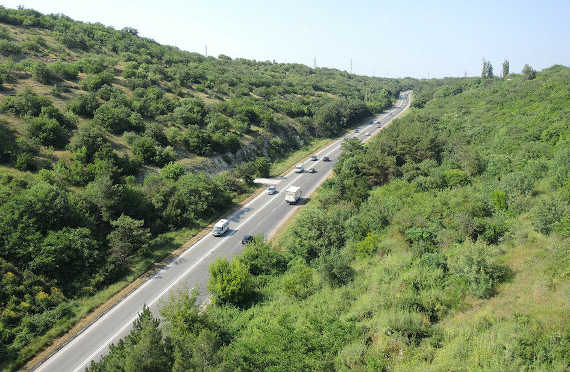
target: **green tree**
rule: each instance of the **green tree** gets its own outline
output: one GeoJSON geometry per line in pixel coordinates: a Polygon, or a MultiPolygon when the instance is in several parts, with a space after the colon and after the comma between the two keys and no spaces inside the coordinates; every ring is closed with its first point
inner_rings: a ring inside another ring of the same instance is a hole
{"type": "Polygon", "coordinates": [[[131,114],[133,113],[127,107],[110,103],[105,103],[95,110],[94,117],[94,122],[99,125],[100,125],[115,134],[120,134],[132,127],[131,114]]]}
{"type": "Polygon", "coordinates": [[[70,103],[69,108],[75,114],[87,117],[93,117],[100,104],[95,93],[92,92],[87,94],[80,94],[70,103]]]}
{"type": "Polygon", "coordinates": [[[186,173],[186,168],[185,168],[179,163],[173,162],[169,162],[168,164],[161,169],[161,176],[164,178],[169,179],[175,181],[179,178],[186,173]]]}
{"type": "Polygon", "coordinates": [[[502,77],[505,78],[509,75],[509,61],[506,59],[505,59],[502,65],[502,77]]]}
{"type": "Polygon", "coordinates": [[[494,77],[493,68],[491,62],[484,59],[483,60],[481,77],[485,79],[491,79],[494,77]]]}
{"type": "Polygon", "coordinates": [[[36,273],[44,275],[47,278],[52,278],[56,280],[59,286],[67,289],[67,295],[72,287],[77,287],[89,276],[90,272],[94,270],[99,253],[98,249],[99,245],[97,241],[92,238],[89,230],[85,228],[74,228],[66,227],[57,232],[53,231],[49,232],[41,245],[37,247],[34,253],[34,257],[30,264],[30,268],[36,273]]]}
{"type": "Polygon", "coordinates": [[[154,317],[148,307],[144,306],[142,311],[133,324],[132,332],[117,344],[110,347],[109,354],[98,363],[92,362],[85,370],[89,372],[121,371],[130,372],[159,372],[171,370],[172,362],[172,358],[170,345],[163,337],[160,325],[160,321],[154,317]]]}
{"type": "Polygon", "coordinates": [[[306,298],[312,294],[316,290],[313,280],[313,270],[308,266],[307,266],[302,258],[299,257],[293,260],[289,263],[287,272],[283,276],[283,288],[286,294],[300,300],[306,298]]]}
{"type": "Polygon", "coordinates": [[[148,228],[144,228],[144,221],[140,220],[136,220],[126,215],[122,214],[118,219],[111,221],[112,230],[107,237],[111,251],[111,254],[119,264],[123,264],[127,262],[129,256],[137,252],[144,252],[148,249],[151,236],[148,228]]]}
{"type": "Polygon", "coordinates": [[[17,155],[18,149],[16,143],[16,137],[13,131],[8,128],[7,124],[4,120],[0,120],[0,163],[7,163],[13,160],[17,155]]]}
{"type": "Polygon", "coordinates": [[[147,136],[137,137],[132,146],[132,150],[136,157],[141,161],[146,164],[153,164],[157,155],[157,147],[155,141],[150,137],[147,136]]]}
{"type": "Polygon", "coordinates": [[[35,80],[41,83],[46,85],[50,83],[52,81],[52,77],[51,72],[47,65],[44,63],[40,62],[33,64],[32,74],[35,80]]]}
{"type": "Polygon", "coordinates": [[[524,77],[528,80],[532,80],[535,79],[536,75],[536,72],[530,65],[526,64],[525,65],[522,70],[522,73],[524,77]]]}
{"type": "Polygon", "coordinates": [[[229,262],[224,258],[219,258],[209,267],[210,276],[208,288],[214,298],[214,302],[223,304],[227,303],[239,306],[246,304],[250,299],[252,294],[252,290],[250,274],[248,270],[248,266],[242,262],[239,258],[234,258],[229,262]]]}

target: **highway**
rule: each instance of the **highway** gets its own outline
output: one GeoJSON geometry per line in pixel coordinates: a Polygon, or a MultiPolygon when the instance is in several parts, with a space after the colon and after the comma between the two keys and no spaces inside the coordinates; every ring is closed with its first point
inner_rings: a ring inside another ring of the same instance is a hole
{"type": "MultiPolygon", "coordinates": [[[[210,264],[220,257],[230,258],[240,253],[244,247],[239,243],[245,234],[262,234],[269,239],[276,231],[300,206],[290,206],[284,200],[284,190],[290,185],[301,186],[305,199],[327,178],[340,154],[343,140],[341,137],[316,153],[318,160],[312,161],[308,159],[303,162],[305,169],[305,173],[296,173],[292,170],[275,183],[278,193],[273,195],[262,192],[238,210],[226,217],[230,222],[230,230],[220,238],[208,234],[187,249],[100,318],[48,359],[38,366],[35,370],[44,372],[81,371],[93,360],[97,360],[107,353],[108,346],[128,334],[133,323],[145,304],[156,314],[161,304],[177,291],[190,288],[197,288],[205,297],[208,278],[208,269],[210,264]],[[307,173],[306,169],[314,166],[318,173],[307,173]],[[321,159],[327,155],[331,161],[325,162],[321,159]]],[[[350,136],[365,140],[369,139],[409,106],[410,92],[404,92],[394,106],[375,118],[380,124],[364,124],[359,127],[359,133],[350,132],[350,136]]]]}

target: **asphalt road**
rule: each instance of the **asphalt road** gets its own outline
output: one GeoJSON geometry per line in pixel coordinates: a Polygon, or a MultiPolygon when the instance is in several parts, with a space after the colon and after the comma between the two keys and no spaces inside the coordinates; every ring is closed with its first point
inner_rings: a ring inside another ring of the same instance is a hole
{"type": "MultiPolygon", "coordinates": [[[[305,170],[311,167],[317,168],[317,173],[296,173],[292,171],[281,178],[276,185],[278,193],[271,196],[264,191],[237,211],[227,217],[230,221],[230,229],[223,237],[215,237],[209,234],[190,247],[108,312],[38,367],[35,371],[81,371],[93,360],[97,360],[107,353],[109,343],[115,343],[129,333],[132,324],[145,304],[156,313],[161,304],[178,291],[197,287],[205,298],[207,294],[208,270],[210,264],[220,257],[230,258],[240,253],[244,247],[239,243],[245,234],[263,234],[267,239],[302,205],[290,206],[284,200],[284,190],[291,185],[300,186],[305,199],[323,182],[330,173],[341,152],[342,137],[316,153],[318,161],[305,160],[305,170]],[[321,160],[326,155],[332,161],[326,162],[321,160]]],[[[348,135],[366,141],[409,105],[409,93],[405,92],[394,107],[376,117],[380,124],[365,124],[360,126],[358,134],[353,131],[348,135]]]]}

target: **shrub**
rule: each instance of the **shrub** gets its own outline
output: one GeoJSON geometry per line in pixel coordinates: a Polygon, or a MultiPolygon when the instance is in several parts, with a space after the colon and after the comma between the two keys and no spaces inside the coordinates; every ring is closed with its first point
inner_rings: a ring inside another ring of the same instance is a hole
{"type": "Polygon", "coordinates": [[[472,294],[480,298],[488,298],[493,295],[495,286],[506,278],[508,273],[508,267],[495,263],[490,260],[489,249],[485,244],[478,242],[474,244],[469,242],[464,245],[464,251],[460,252],[458,257],[451,261],[450,268],[456,278],[466,283],[467,287],[472,294]]]}
{"type": "Polygon", "coordinates": [[[15,96],[11,96],[4,98],[0,104],[0,112],[4,112],[8,111],[14,114],[22,117],[27,115],[34,116],[39,116],[43,107],[53,107],[51,102],[47,97],[38,95],[27,89],[15,96]]]}
{"type": "Polygon", "coordinates": [[[564,201],[554,198],[542,198],[536,207],[532,211],[532,225],[535,230],[546,235],[548,235],[553,229],[555,224],[568,214],[568,209],[566,204],[564,201]]]}
{"type": "Polygon", "coordinates": [[[449,187],[453,187],[465,185],[470,182],[469,177],[465,171],[458,169],[453,169],[443,172],[443,176],[445,180],[446,185],[449,187]]]}
{"type": "Polygon", "coordinates": [[[35,80],[41,83],[46,85],[50,83],[53,79],[53,77],[50,70],[46,64],[41,62],[38,62],[33,65],[32,71],[32,75],[35,80]]]}
{"type": "Polygon", "coordinates": [[[79,70],[78,66],[74,63],[69,63],[57,61],[53,63],[48,66],[50,71],[51,75],[56,77],[59,80],[76,80],[78,76],[79,70]]]}
{"type": "Polygon", "coordinates": [[[375,233],[369,233],[365,238],[365,239],[361,241],[356,244],[356,250],[357,256],[361,257],[372,256],[377,252],[381,239],[379,235],[375,233]]]}
{"type": "Polygon", "coordinates": [[[100,106],[100,104],[95,94],[93,92],[88,94],[80,94],[70,103],[69,108],[75,114],[87,117],[93,117],[96,111],[100,106]]]}
{"type": "Polygon", "coordinates": [[[114,105],[110,103],[105,103],[95,110],[94,117],[94,122],[99,125],[100,125],[115,134],[120,134],[132,127],[131,116],[131,111],[127,107],[114,105]]]}
{"type": "Polygon", "coordinates": [[[248,266],[249,272],[253,275],[272,275],[281,274],[287,270],[287,260],[284,255],[273,248],[272,245],[259,238],[255,238],[254,242],[248,244],[242,255],[242,262],[248,266]]]}
{"type": "Polygon", "coordinates": [[[319,270],[327,283],[335,288],[349,283],[352,279],[354,275],[354,270],[350,265],[350,256],[339,250],[335,250],[326,255],[322,255],[319,257],[318,264],[319,270]]]}
{"type": "Polygon", "coordinates": [[[151,138],[146,136],[142,136],[137,138],[134,142],[132,146],[132,150],[136,157],[146,164],[151,164],[154,162],[157,155],[156,142],[151,138]]]}
{"type": "Polygon", "coordinates": [[[506,193],[502,190],[493,190],[489,195],[492,203],[498,210],[503,211],[507,210],[507,200],[506,193]]]}
{"type": "Polygon", "coordinates": [[[39,144],[46,146],[52,146],[58,148],[63,148],[67,142],[69,136],[69,132],[59,124],[57,120],[45,117],[30,118],[26,119],[26,125],[25,132],[28,137],[39,144]]]}
{"type": "Polygon", "coordinates": [[[0,54],[4,56],[16,56],[21,54],[22,50],[20,46],[14,42],[7,40],[2,39],[4,40],[0,40],[0,54]]]}
{"type": "Polygon", "coordinates": [[[94,74],[89,75],[80,82],[80,88],[87,91],[94,92],[100,89],[103,85],[107,84],[110,85],[113,81],[114,77],[111,72],[104,72],[100,73],[94,74]]]}
{"type": "Polygon", "coordinates": [[[164,166],[161,170],[161,176],[164,178],[176,181],[179,177],[186,173],[186,168],[184,168],[181,164],[174,162],[170,162],[164,166]]]}
{"type": "Polygon", "coordinates": [[[7,163],[13,160],[17,153],[18,149],[15,142],[16,138],[13,131],[7,127],[7,123],[0,119],[0,163],[7,163]]]}
{"type": "Polygon", "coordinates": [[[289,268],[283,277],[283,288],[286,294],[300,300],[306,298],[312,294],[316,290],[313,280],[313,270],[305,264],[302,258],[297,258],[288,264],[289,268]]]}
{"type": "Polygon", "coordinates": [[[36,163],[34,159],[33,155],[27,152],[22,152],[17,155],[16,161],[14,165],[15,168],[22,171],[32,171],[36,170],[36,163]]]}
{"type": "Polygon", "coordinates": [[[247,265],[242,262],[239,258],[234,258],[229,262],[224,258],[219,258],[209,267],[210,277],[208,287],[214,298],[214,302],[223,304],[226,303],[239,306],[244,304],[249,301],[252,293],[250,274],[249,274],[247,265]]]}

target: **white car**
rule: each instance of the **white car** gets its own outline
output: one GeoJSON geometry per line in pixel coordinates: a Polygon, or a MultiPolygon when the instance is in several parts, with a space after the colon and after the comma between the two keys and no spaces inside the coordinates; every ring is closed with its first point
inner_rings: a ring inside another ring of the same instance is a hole
{"type": "Polygon", "coordinates": [[[295,173],[303,173],[304,169],[303,165],[301,164],[300,164],[296,166],[295,169],[295,173]]]}
{"type": "Polygon", "coordinates": [[[274,185],[270,185],[267,189],[267,193],[268,195],[272,195],[276,193],[277,193],[276,186],[274,185]]]}

